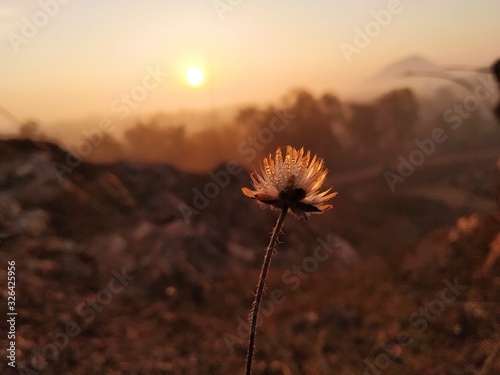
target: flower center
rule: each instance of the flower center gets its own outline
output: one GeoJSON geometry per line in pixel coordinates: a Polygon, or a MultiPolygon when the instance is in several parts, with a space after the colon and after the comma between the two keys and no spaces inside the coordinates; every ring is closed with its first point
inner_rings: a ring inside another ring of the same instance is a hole
{"type": "Polygon", "coordinates": [[[279,200],[284,204],[291,206],[296,202],[300,201],[306,197],[306,192],[304,189],[300,188],[285,187],[279,194],[279,200]]]}

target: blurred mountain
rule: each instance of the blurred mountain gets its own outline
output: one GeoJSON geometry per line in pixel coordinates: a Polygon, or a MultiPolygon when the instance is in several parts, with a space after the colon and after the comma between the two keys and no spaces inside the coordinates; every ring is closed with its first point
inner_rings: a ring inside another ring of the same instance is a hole
{"type": "Polygon", "coordinates": [[[360,86],[353,89],[349,96],[352,100],[363,100],[361,101],[371,100],[389,91],[406,88],[412,89],[417,96],[428,96],[444,85],[448,85],[450,82],[441,82],[437,80],[411,77],[410,72],[445,72],[444,68],[423,57],[417,55],[413,55],[394,62],[383,68],[363,82],[360,86]]]}
{"type": "Polygon", "coordinates": [[[420,127],[424,128],[424,133],[441,123],[447,122],[444,115],[448,112],[448,119],[453,115],[457,115],[457,105],[463,106],[466,100],[475,101],[480,104],[472,110],[461,110],[467,114],[459,116],[464,120],[474,123],[474,132],[490,134],[497,125],[492,110],[498,99],[498,90],[492,76],[488,74],[456,70],[441,66],[422,56],[413,55],[392,63],[375,74],[353,89],[348,97],[353,102],[372,102],[385,93],[402,89],[410,89],[419,103],[420,127]],[[476,90],[481,90],[479,95],[476,90]]]}

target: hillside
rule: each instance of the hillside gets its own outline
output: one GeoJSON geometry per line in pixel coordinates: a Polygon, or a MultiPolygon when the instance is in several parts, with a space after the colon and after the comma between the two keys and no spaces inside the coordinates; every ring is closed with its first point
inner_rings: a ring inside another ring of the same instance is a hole
{"type": "MultiPolygon", "coordinates": [[[[17,359],[22,374],[243,374],[246,345],[246,319],[250,308],[264,250],[277,213],[261,209],[239,191],[250,184],[247,172],[225,163],[206,174],[189,173],[165,164],[123,161],[107,164],[77,163],[66,151],[50,143],[5,139],[0,142],[0,279],[7,280],[7,261],[16,261],[17,359]],[[209,198],[207,185],[216,190],[209,198]]],[[[435,163],[420,169],[392,193],[382,175],[332,175],[331,184],[340,193],[333,201],[334,209],[307,222],[287,218],[268,281],[267,296],[280,295],[274,303],[268,301],[257,335],[256,374],[397,374],[496,374],[500,372],[500,300],[500,220],[496,198],[499,175],[494,154],[485,157],[435,163]],[[324,259],[313,258],[317,246],[335,249],[324,259]]],[[[2,375],[19,373],[9,368],[5,355],[0,361],[2,375]]],[[[5,302],[7,287],[1,282],[0,291],[5,302]]],[[[8,348],[5,336],[0,337],[1,348],[8,348]]]]}

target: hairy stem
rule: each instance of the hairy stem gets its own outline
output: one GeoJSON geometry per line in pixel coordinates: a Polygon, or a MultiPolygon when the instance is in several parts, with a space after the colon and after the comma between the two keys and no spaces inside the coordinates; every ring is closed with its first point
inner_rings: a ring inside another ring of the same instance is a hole
{"type": "Polygon", "coordinates": [[[278,237],[284,222],[288,210],[288,206],[285,205],[282,209],[281,213],[273,230],[270,242],[266,250],[263,264],[260,275],[252,311],[251,324],[247,356],[246,371],[246,375],[250,375],[252,365],[254,350],[256,331],[256,326],[257,326],[259,310],[264,292],[267,275],[271,260],[277,243],[278,237]]]}

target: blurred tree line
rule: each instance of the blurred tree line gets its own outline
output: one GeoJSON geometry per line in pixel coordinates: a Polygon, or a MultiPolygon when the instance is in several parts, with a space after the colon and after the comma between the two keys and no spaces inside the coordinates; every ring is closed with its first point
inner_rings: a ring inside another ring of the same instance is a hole
{"type": "Polygon", "coordinates": [[[402,89],[389,92],[371,103],[343,103],[335,96],[329,93],[316,97],[304,89],[288,93],[279,103],[263,108],[250,106],[239,109],[231,124],[208,126],[197,132],[188,134],[186,124],[165,125],[153,120],[148,123],[139,123],[126,131],[122,144],[106,133],[101,145],[87,158],[94,161],[109,161],[123,158],[149,162],[162,161],[193,170],[207,170],[224,161],[235,160],[247,166],[255,166],[263,155],[274,152],[278,146],[289,145],[309,149],[323,157],[327,165],[337,170],[373,162],[394,160],[399,154],[411,149],[415,135],[415,129],[418,119],[418,107],[416,99],[410,90],[402,89]]]}
{"type": "MultiPolygon", "coordinates": [[[[211,123],[194,132],[189,132],[189,124],[167,124],[157,118],[147,122],[141,122],[125,131],[121,141],[104,132],[102,140],[86,158],[92,161],[105,162],[121,159],[137,160],[148,162],[167,162],[186,169],[202,171],[229,160],[235,160],[248,167],[256,166],[263,155],[274,152],[278,146],[290,145],[309,149],[324,158],[327,166],[339,171],[364,166],[372,166],[380,163],[392,165],[399,155],[404,155],[416,148],[414,141],[429,136],[429,130],[437,126],[446,127],[442,119],[435,118],[432,124],[422,124],[430,120],[422,121],[417,100],[411,89],[398,89],[389,92],[368,103],[343,102],[331,93],[315,96],[305,90],[297,90],[290,92],[277,103],[263,108],[252,106],[240,108],[232,120],[224,125],[214,123],[214,119],[206,119],[211,123]]],[[[20,128],[20,136],[41,139],[36,124],[29,123],[20,128]]],[[[466,125],[469,141],[473,136],[474,126],[466,125]]],[[[459,132],[447,132],[450,136],[460,140],[459,132]]],[[[444,144],[442,150],[451,146],[444,144]]],[[[470,121],[478,120],[471,117],[470,121]]]]}

